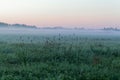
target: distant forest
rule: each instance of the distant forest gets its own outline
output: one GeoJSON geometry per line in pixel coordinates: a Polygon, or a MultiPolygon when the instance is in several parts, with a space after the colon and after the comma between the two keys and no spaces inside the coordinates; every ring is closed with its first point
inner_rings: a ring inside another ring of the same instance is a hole
{"type": "Polygon", "coordinates": [[[23,24],[10,24],[2,22],[0,22],[0,27],[15,27],[28,28],[36,28],[38,27],[34,26],[23,24]]]}

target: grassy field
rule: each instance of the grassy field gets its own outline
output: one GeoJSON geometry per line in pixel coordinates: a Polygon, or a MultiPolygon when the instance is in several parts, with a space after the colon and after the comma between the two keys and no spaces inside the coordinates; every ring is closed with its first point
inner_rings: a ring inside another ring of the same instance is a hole
{"type": "Polygon", "coordinates": [[[28,36],[19,35],[21,36],[15,35],[11,36],[5,35],[0,40],[0,80],[120,80],[120,38],[116,37],[99,37],[95,36],[93,37],[85,36],[87,37],[83,36],[82,37],[74,34],[73,35],[69,35],[63,36],[65,35],[57,34],[59,35],[51,36],[35,36],[26,35],[28,36]]]}

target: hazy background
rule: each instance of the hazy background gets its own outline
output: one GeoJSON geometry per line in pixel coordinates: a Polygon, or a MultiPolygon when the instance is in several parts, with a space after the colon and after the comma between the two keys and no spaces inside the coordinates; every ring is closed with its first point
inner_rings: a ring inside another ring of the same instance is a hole
{"type": "Polygon", "coordinates": [[[77,27],[81,26],[91,28],[100,28],[104,26],[112,26],[119,27],[120,23],[120,0],[0,0],[0,20],[1,22],[16,23],[20,23],[32,25],[36,25],[40,27],[53,26],[58,26],[73,27],[77,27]]]}

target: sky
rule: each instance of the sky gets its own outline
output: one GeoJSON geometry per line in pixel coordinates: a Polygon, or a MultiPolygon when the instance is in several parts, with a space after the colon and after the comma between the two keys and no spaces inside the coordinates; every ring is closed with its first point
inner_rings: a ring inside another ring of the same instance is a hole
{"type": "Polygon", "coordinates": [[[105,26],[114,26],[119,27],[120,23],[120,0],[0,0],[0,22],[15,23],[21,23],[31,25],[35,25],[41,27],[57,26],[72,27],[79,27],[83,26],[93,28],[99,28],[105,26]]]}

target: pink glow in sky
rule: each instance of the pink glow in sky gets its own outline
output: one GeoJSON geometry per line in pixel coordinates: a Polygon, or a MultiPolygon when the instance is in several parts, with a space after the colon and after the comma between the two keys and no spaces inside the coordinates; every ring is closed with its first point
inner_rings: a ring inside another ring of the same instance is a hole
{"type": "Polygon", "coordinates": [[[1,22],[16,23],[20,23],[32,25],[36,25],[41,27],[48,26],[59,26],[74,27],[83,25],[88,26],[96,25],[95,26],[105,25],[109,26],[114,25],[120,25],[120,0],[11,0],[0,0],[0,20],[1,22]]]}

